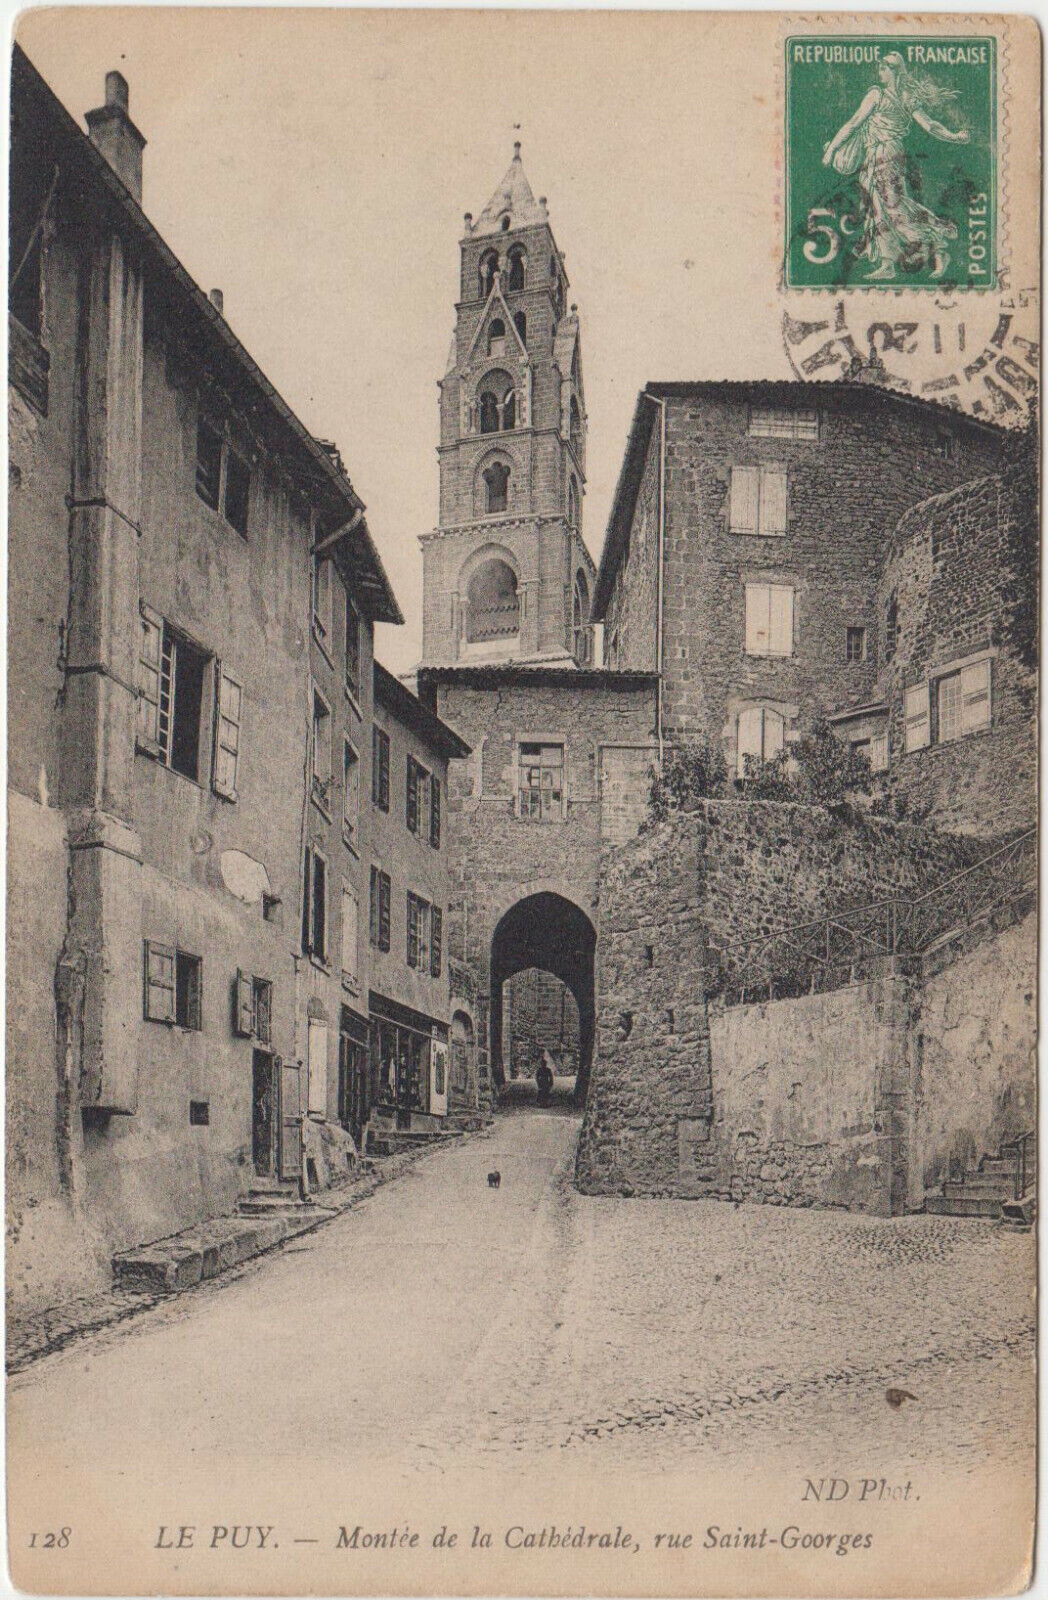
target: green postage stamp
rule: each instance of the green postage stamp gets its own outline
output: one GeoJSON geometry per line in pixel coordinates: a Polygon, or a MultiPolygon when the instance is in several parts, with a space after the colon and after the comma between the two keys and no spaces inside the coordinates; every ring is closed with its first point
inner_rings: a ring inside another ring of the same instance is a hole
{"type": "Polygon", "coordinates": [[[791,37],[786,40],[786,205],[785,278],[787,287],[997,288],[996,39],[989,37],[839,35],[791,37]]]}

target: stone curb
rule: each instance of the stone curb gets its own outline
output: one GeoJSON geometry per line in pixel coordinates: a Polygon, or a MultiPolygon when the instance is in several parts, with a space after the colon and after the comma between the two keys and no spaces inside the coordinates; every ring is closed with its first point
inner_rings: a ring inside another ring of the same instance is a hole
{"type": "Polygon", "coordinates": [[[438,1138],[433,1144],[388,1158],[388,1167],[323,1195],[325,1202],[305,1215],[252,1218],[236,1215],[219,1218],[114,1257],[113,1290],[51,1307],[25,1318],[8,1320],[5,1351],[7,1373],[12,1375],[83,1336],[117,1324],[210,1281],[302,1234],[309,1233],[359,1204],[428,1157],[489,1133],[489,1127],[438,1138]],[[118,1263],[126,1257],[124,1270],[118,1263]]]}

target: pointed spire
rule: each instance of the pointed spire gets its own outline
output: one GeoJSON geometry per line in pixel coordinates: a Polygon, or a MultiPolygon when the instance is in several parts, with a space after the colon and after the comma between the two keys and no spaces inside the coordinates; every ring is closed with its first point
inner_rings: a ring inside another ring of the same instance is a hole
{"type": "Polygon", "coordinates": [[[518,139],[514,144],[513,159],[502,181],[474,224],[471,231],[474,236],[504,232],[503,219],[509,217],[509,229],[517,229],[547,221],[545,208],[536,201],[521,162],[521,144],[518,139]]]}

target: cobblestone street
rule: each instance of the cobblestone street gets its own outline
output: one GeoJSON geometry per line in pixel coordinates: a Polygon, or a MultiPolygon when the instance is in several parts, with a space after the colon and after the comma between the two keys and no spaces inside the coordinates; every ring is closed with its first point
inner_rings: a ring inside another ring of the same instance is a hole
{"type": "Polygon", "coordinates": [[[180,1424],[166,1440],[220,1457],[232,1444],[270,1458],[286,1448],[297,1417],[307,1413],[331,1450],[354,1464],[388,1453],[393,1437],[400,1467],[444,1472],[465,1456],[523,1460],[552,1451],[609,1470],[641,1460],[666,1468],[718,1457],[810,1461],[813,1443],[833,1439],[838,1453],[912,1472],[948,1457],[958,1466],[1002,1457],[1033,1436],[1033,1238],[979,1222],[920,1216],[893,1221],[836,1213],[700,1202],[588,1200],[569,1187],[576,1119],[522,1109],[499,1119],[493,1136],[438,1155],[369,1202],[234,1278],[148,1311],[131,1324],[95,1334],[11,1380],[10,1429],[64,1438],[86,1461],[150,1436],[164,1415],[165,1373],[178,1372],[180,1424]],[[268,1385],[290,1402],[270,1412],[253,1401],[268,1385]],[[893,1410],[884,1399],[887,1387],[907,1389],[917,1399],[893,1410]],[[255,1350],[249,1369],[237,1358],[250,1336],[255,1350]],[[503,1174],[498,1191],[485,1183],[492,1166],[503,1174]],[[304,1343],[313,1353],[308,1364],[291,1360],[304,1343]]]}

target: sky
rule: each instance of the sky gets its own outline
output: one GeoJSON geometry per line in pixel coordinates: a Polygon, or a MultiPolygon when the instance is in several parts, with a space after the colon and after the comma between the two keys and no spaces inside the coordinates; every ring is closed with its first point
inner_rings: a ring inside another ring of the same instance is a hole
{"type": "Polygon", "coordinates": [[[580,314],[588,425],[588,477],[583,526],[593,555],[598,556],[637,392],[650,380],[790,376],[781,338],[781,42],[771,15],[716,13],[296,10],[71,7],[25,12],[18,26],[19,42],[74,117],[102,101],[105,70],[118,67],[129,81],[131,115],[145,136],[144,210],[202,288],[221,287],[232,328],[312,433],[338,443],[408,622],[401,628],[379,627],[376,653],[397,673],[415,666],[420,648],[421,562],[417,539],[437,517],[438,390],[452,335],[464,212],[479,213],[508,166],[517,137],[533,192],[545,196],[580,314]]]}
{"type": "Polygon", "coordinates": [[[755,100],[746,90],[727,102],[706,93],[713,70],[743,70],[736,39],[710,45],[723,17],[572,14],[61,8],[23,14],[18,40],[74,117],[102,102],[105,71],[117,66],[129,81],[132,117],[145,135],[144,207],[153,222],[202,288],[222,287],[229,324],[311,431],[339,444],[407,620],[404,628],[379,627],[376,653],[396,672],[415,665],[420,647],[421,560],[416,537],[434,526],[437,514],[438,390],[452,334],[463,212],[479,213],[508,166],[516,137],[534,193],[546,196],[580,313],[589,432],[584,532],[597,557],[637,391],[652,379],[787,374],[776,315],[768,314],[763,337],[747,337],[717,310],[732,302],[748,253],[747,216],[767,206],[773,173],[760,182],[745,133],[755,100]]]}

